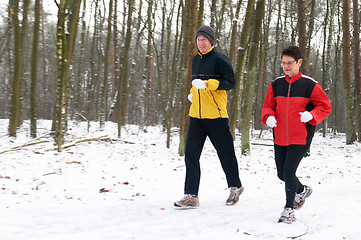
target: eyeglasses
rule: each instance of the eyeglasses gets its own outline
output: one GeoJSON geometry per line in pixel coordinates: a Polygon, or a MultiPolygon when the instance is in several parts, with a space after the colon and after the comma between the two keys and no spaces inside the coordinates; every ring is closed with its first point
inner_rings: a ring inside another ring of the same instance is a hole
{"type": "Polygon", "coordinates": [[[281,62],[281,66],[290,66],[295,62],[297,61],[295,60],[293,61],[285,62],[281,62]]]}
{"type": "Polygon", "coordinates": [[[204,42],[209,39],[205,38],[197,38],[197,42],[204,42]]]}

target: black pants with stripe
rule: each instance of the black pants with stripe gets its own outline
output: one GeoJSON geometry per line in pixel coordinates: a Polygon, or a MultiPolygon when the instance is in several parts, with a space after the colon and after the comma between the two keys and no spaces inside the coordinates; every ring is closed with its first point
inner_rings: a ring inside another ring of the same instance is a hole
{"type": "Polygon", "coordinates": [[[277,174],[280,180],[284,181],[285,183],[286,199],[286,203],[285,207],[289,207],[293,208],[294,204],[295,194],[300,193],[304,190],[304,186],[299,180],[296,175],[296,172],[300,162],[306,153],[310,145],[309,144],[305,145],[297,145],[281,146],[274,144],[275,154],[275,158],[277,170],[277,174]]]}
{"type": "Polygon", "coordinates": [[[199,160],[200,160],[201,153],[206,139],[208,137],[216,150],[221,163],[222,168],[226,176],[228,187],[241,187],[241,182],[239,176],[238,163],[235,154],[233,140],[232,136],[229,130],[228,122],[228,118],[208,119],[202,119],[190,118],[190,120],[185,152],[186,176],[184,193],[198,195],[201,173],[199,160]]]}

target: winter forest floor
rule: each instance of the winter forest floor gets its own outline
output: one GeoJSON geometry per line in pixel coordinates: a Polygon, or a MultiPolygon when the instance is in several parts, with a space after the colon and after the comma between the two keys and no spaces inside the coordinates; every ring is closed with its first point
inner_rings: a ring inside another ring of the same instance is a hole
{"type": "Polygon", "coordinates": [[[88,132],[86,123],[70,123],[65,146],[70,146],[59,153],[54,150],[53,140],[49,134],[51,122],[43,120],[38,121],[38,139],[34,140],[30,139],[28,122],[19,130],[17,138],[7,137],[8,120],[0,120],[0,239],[8,240],[15,239],[37,240],[122,239],[239,239],[243,240],[258,239],[310,239],[361,239],[361,230],[358,218],[361,214],[361,144],[346,145],[344,134],[323,138],[321,134],[316,133],[311,149],[311,156],[303,159],[298,170],[298,176],[303,183],[313,187],[314,192],[306,201],[305,206],[296,212],[297,221],[291,225],[276,223],[285,203],[284,186],[276,175],[272,143],[270,131],[264,131],[260,139],[258,130],[253,133],[251,139],[251,155],[241,157],[240,136],[235,141],[241,180],[245,188],[238,204],[230,207],[225,205],[228,192],[225,178],[215,151],[208,139],[201,156],[202,175],[199,194],[200,206],[195,209],[181,210],[173,208],[173,202],[182,198],[185,172],[184,158],[177,155],[179,139],[177,129],[173,129],[171,148],[166,148],[166,134],[161,127],[148,127],[146,132],[139,130],[138,126],[124,126],[120,140],[116,137],[117,129],[116,124],[108,122],[103,130],[98,129],[98,123],[93,123],[88,132]],[[77,140],[101,137],[99,141],[76,142],[77,140]]]}

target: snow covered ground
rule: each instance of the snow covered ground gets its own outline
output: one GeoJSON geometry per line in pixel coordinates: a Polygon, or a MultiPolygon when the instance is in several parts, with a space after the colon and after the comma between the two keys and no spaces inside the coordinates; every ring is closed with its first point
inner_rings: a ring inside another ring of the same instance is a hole
{"type": "MultiPolygon", "coordinates": [[[[28,122],[19,130],[17,138],[7,137],[8,120],[0,120],[0,239],[52,240],[85,239],[158,239],[240,239],[244,240],[259,239],[361,239],[360,217],[361,213],[361,144],[346,145],[344,136],[322,138],[321,134],[316,134],[311,150],[311,156],[304,159],[299,167],[298,174],[302,182],[313,187],[314,192],[307,200],[305,206],[296,212],[297,221],[290,225],[276,223],[285,202],[284,185],[277,179],[273,155],[273,147],[269,146],[252,144],[251,154],[245,157],[240,154],[240,140],[239,135],[235,142],[240,171],[240,176],[245,189],[238,204],[230,207],[224,204],[228,195],[225,178],[213,146],[207,141],[201,157],[202,175],[199,196],[201,205],[196,209],[181,210],[173,208],[173,202],[182,198],[185,172],[184,159],[177,154],[179,137],[175,128],[172,137],[171,149],[165,147],[166,135],[160,127],[149,127],[145,133],[136,126],[125,126],[120,141],[95,141],[81,142],[65,149],[60,153],[54,150],[53,139],[48,135],[51,121],[38,121],[39,138],[35,140],[30,139],[28,122]],[[28,146],[22,145],[40,141],[44,142],[28,146]]],[[[98,123],[93,123],[88,133],[86,123],[69,123],[69,134],[64,145],[69,145],[77,140],[98,137],[117,139],[117,126],[113,123],[106,123],[104,130],[99,130],[98,123]]],[[[258,138],[259,132],[253,132],[252,143],[272,144],[270,131],[264,131],[262,138],[258,138]]]]}

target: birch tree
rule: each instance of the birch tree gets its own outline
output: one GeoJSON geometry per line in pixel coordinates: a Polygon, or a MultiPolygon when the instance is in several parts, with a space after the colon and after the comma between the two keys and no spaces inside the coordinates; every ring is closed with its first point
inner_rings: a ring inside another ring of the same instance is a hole
{"type": "Polygon", "coordinates": [[[57,58],[58,62],[57,71],[57,84],[55,114],[56,112],[55,125],[55,138],[58,152],[62,151],[62,146],[67,125],[67,90],[70,71],[70,67],[72,60],[76,37],[80,6],[81,4],[81,0],[75,0],[67,2],[67,0],[61,0],[58,6],[57,40],[57,58]],[[65,30],[66,22],[66,14],[67,6],[70,13],[67,28],[65,30]]]}
{"type": "MultiPolygon", "coordinates": [[[[326,12],[324,20],[323,33],[323,43],[322,66],[322,87],[327,95],[329,92],[329,87],[331,80],[332,77],[331,70],[332,59],[331,54],[331,50],[333,38],[333,34],[334,15],[336,7],[335,4],[336,0],[327,0],[326,3],[326,12]]],[[[323,121],[322,123],[323,129],[323,136],[325,137],[326,136],[327,126],[327,121],[323,121]]]]}
{"type": "Polygon", "coordinates": [[[348,69],[351,65],[351,54],[350,56],[351,48],[350,23],[350,0],[342,0],[343,5],[342,28],[343,32],[342,47],[343,52],[342,57],[343,66],[342,71],[343,75],[345,98],[345,124],[346,140],[346,144],[352,144],[356,140],[355,115],[353,101],[353,92],[351,71],[348,69]]]}

